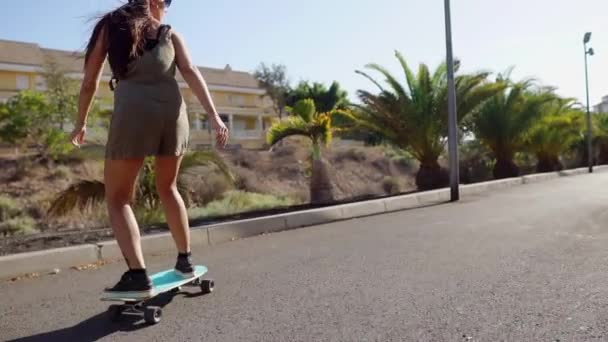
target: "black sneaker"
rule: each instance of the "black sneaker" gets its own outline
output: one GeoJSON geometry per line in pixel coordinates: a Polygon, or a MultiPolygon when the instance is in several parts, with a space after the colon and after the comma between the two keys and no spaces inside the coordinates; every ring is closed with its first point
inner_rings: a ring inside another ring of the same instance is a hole
{"type": "Polygon", "coordinates": [[[194,268],[191,261],[191,253],[183,254],[181,252],[178,256],[176,265],[175,266],[175,272],[179,275],[185,278],[190,278],[194,276],[194,268]]]}
{"type": "Polygon", "coordinates": [[[104,292],[108,295],[115,298],[125,297],[130,298],[140,298],[144,299],[152,296],[152,284],[151,280],[147,275],[145,271],[127,271],[123,275],[118,283],[114,287],[105,289],[104,292]]]}

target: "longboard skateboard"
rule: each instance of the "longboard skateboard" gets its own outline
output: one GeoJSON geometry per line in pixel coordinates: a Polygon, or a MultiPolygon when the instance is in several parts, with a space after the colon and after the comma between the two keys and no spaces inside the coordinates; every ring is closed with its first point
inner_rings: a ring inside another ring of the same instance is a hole
{"type": "Polygon", "coordinates": [[[184,278],[176,273],[173,269],[157,273],[151,276],[153,286],[151,295],[146,298],[137,298],[125,296],[116,296],[105,294],[101,299],[102,301],[119,302],[123,302],[123,304],[116,305],[112,305],[108,308],[108,312],[112,321],[117,321],[124,315],[129,315],[142,316],[147,324],[155,324],[159,323],[162,316],[162,308],[154,306],[148,306],[147,301],[154,298],[163,293],[180,291],[181,286],[190,285],[199,286],[203,294],[208,294],[212,292],[214,288],[214,280],[203,280],[202,278],[208,271],[207,267],[199,265],[194,267],[194,277],[184,278]]]}

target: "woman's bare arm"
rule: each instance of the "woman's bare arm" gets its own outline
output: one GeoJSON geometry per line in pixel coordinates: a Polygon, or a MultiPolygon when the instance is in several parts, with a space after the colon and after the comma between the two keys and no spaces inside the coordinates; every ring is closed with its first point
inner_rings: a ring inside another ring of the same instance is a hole
{"type": "Polygon", "coordinates": [[[205,81],[202,76],[198,68],[193,64],[183,39],[179,34],[172,32],[172,39],[176,53],[176,63],[184,79],[209,116],[209,121],[212,122],[217,132],[217,137],[218,143],[222,146],[226,144],[228,137],[228,131],[218,114],[213,102],[211,95],[205,81]]]}
{"type": "Polygon", "coordinates": [[[87,118],[95,95],[98,89],[100,80],[107,54],[106,28],[104,27],[101,31],[97,39],[95,46],[90,55],[85,65],[84,72],[84,78],[81,85],[78,106],[78,114],[74,131],[71,138],[72,142],[76,145],[84,144],[84,135],[86,128],[87,118]]]}

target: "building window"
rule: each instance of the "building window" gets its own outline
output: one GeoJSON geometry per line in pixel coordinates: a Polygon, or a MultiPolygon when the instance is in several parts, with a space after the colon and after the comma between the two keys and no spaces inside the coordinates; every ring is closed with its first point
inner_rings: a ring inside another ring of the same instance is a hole
{"type": "Polygon", "coordinates": [[[247,129],[246,124],[246,122],[242,120],[237,120],[239,119],[233,121],[233,130],[236,131],[243,131],[247,129]]]}
{"type": "Polygon", "coordinates": [[[200,119],[198,118],[197,117],[194,121],[194,127],[195,125],[194,129],[196,130],[200,130],[198,131],[202,130],[202,123],[200,119]]]}
{"type": "Polygon", "coordinates": [[[229,104],[233,104],[234,100],[234,99],[233,95],[227,95],[228,102],[229,104]]]}
{"type": "Polygon", "coordinates": [[[16,78],[17,89],[20,90],[24,90],[29,89],[29,76],[27,75],[17,75],[16,78]]]}
{"type": "Polygon", "coordinates": [[[239,95],[238,97],[237,95],[237,105],[240,106],[244,106],[245,104],[245,100],[244,96],[239,95]]]}

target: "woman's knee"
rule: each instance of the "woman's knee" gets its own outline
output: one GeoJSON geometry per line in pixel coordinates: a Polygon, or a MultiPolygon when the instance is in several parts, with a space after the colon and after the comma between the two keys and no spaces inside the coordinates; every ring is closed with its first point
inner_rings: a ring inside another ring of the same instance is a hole
{"type": "Polygon", "coordinates": [[[114,207],[123,206],[129,204],[131,200],[132,196],[131,191],[123,189],[118,189],[114,190],[106,191],[106,199],[107,203],[110,207],[114,207]]]}
{"type": "Polygon", "coordinates": [[[177,186],[174,184],[168,183],[170,184],[157,183],[157,191],[161,200],[165,200],[175,198],[177,197],[179,193],[177,189],[177,186]]]}

